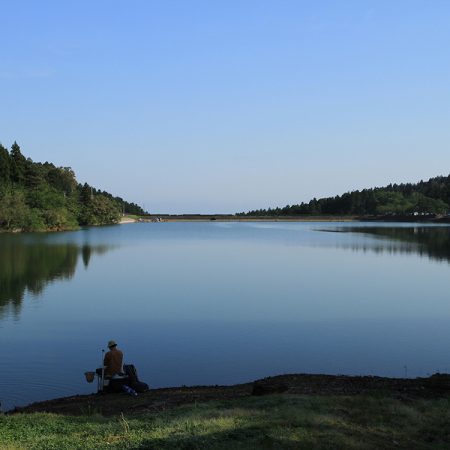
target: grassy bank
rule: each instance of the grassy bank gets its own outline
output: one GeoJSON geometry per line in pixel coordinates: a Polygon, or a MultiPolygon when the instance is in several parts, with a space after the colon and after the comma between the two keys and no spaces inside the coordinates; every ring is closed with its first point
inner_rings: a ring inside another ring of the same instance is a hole
{"type": "Polygon", "coordinates": [[[402,400],[383,396],[309,396],[286,394],[276,394],[262,397],[251,397],[187,405],[157,413],[121,414],[110,417],[104,417],[94,410],[87,410],[79,416],[44,413],[18,414],[0,417],[0,446],[4,449],[162,449],[210,449],[299,448],[338,449],[421,448],[425,449],[450,448],[450,398],[402,400]]]}
{"type": "Polygon", "coordinates": [[[381,448],[426,449],[450,448],[450,374],[436,374],[427,378],[386,378],[382,377],[309,374],[287,374],[230,386],[201,386],[152,389],[135,397],[119,394],[73,396],[31,404],[0,418],[0,449],[261,449],[310,449],[377,449],[381,448]]]}

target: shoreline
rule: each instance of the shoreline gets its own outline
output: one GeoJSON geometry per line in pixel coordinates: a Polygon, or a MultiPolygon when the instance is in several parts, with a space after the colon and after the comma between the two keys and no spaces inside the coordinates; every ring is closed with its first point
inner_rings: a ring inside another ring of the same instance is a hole
{"type": "Polygon", "coordinates": [[[231,385],[185,386],[152,389],[135,397],[131,397],[122,393],[76,395],[37,402],[8,411],[6,415],[25,414],[40,412],[68,415],[81,415],[92,409],[105,416],[111,416],[123,413],[132,414],[147,412],[159,412],[185,405],[214,401],[233,400],[245,397],[279,394],[306,396],[381,396],[403,400],[420,399],[433,399],[450,396],[450,375],[437,373],[427,378],[394,378],[374,376],[363,376],[308,374],[297,373],[273,376],[245,383],[231,385]]]}
{"type": "MultiPolygon", "coordinates": [[[[127,224],[134,223],[161,223],[166,222],[177,223],[213,222],[224,223],[256,222],[269,223],[273,222],[286,223],[310,223],[314,222],[329,223],[347,222],[364,223],[390,223],[394,224],[407,223],[424,225],[429,224],[450,224],[450,217],[419,218],[409,217],[372,217],[338,216],[340,217],[326,216],[292,217],[273,216],[275,217],[247,217],[210,215],[186,215],[180,216],[158,215],[151,215],[144,218],[123,217],[116,223],[96,225],[91,225],[88,227],[96,227],[127,224]]],[[[18,229],[14,230],[6,230],[0,229],[0,234],[45,233],[55,233],[73,231],[77,231],[85,227],[79,227],[56,230],[43,230],[31,232],[18,229]]]]}
{"type": "Polygon", "coordinates": [[[358,216],[354,215],[332,216],[326,215],[320,216],[244,216],[221,214],[182,214],[178,215],[162,214],[151,214],[147,216],[141,216],[136,220],[139,222],[227,222],[331,222],[360,222],[364,223],[369,222],[378,223],[376,222],[401,223],[438,224],[443,224],[450,223],[450,216],[414,216],[410,215],[400,216],[401,215],[393,216],[389,215],[383,216],[358,216]]]}
{"type": "Polygon", "coordinates": [[[137,222],[137,220],[133,218],[129,217],[122,217],[118,223],[116,224],[122,224],[133,223],[137,222]]]}
{"type": "Polygon", "coordinates": [[[436,375],[427,379],[397,379],[377,377],[352,377],[325,375],[290,374],[267,378],[255,382],[228,386],[200,386],[157,389],[135,396],[116,394],[81,396],[38,403],[0,417],[0,447],[7,449],[32,448],[37,450],[60,449],[106,450],[143,449],[165,450],[192,449],[217,450],[240,449],[362,449],[372,450],[397,448],[430,450],[450,448],[450,404],[449,375],[436,375]]]}

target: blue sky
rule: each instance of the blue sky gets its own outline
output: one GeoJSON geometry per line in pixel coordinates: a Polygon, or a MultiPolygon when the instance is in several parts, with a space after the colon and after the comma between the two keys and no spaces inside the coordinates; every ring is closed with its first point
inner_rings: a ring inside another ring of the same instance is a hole
{"type": "Polygon", "coordinates": [[[169,0],[151,1],[1,1],[2,33],[0,48],[0,142],[9,147],[16,139],[26,155],[37,161],[48,161],[75,169],[77,179],[144,205],[150,212],[234,212],[270,206],[281,206],[362,188],[423,179],[450,172],[450,2],[445,0],[311,1],[260,0],[220,1],[169,0]]]}

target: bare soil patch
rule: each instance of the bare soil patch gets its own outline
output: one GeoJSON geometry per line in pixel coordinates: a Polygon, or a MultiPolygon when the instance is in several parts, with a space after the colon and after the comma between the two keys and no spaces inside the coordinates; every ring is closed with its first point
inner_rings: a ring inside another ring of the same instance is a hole
{"type": "Polygon", "coordinates": [[[158,412],[174,408],[181,405],[211,401],[235,399],[253,395],[269,395],[275,393],[283,393],[301,395],[349,396],[360,395],[393,397],[407,401],[419,398],[436,398],[450,394],[450,375],[442,374],[436,374],[428,378],[403,379],[366,376],[346,376],[299,374],[291,374],[266,378],[251,383],[239,384],[231,386],[201,386],[152,389],[135,397],[124,394],[96,394],[75,396],[35,403],[28,406],[14,409],[13,413],[47,412],[68,415],[82,415],[98,413],[107,416],[115,415],[120,413],[135,414],[147,412],[158,412]]]}

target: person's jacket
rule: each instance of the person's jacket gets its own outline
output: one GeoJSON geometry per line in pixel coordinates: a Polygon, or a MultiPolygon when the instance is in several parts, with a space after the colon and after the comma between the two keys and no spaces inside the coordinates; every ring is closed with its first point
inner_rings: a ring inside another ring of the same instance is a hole
{"type": "Polygon", "coordinates": [[[113,347],[106,353],[104,358],[105,374],[106,377],[111,377],[117,374],[122,372],[123,354],[120,350],[115,347],[113,347]]]}

